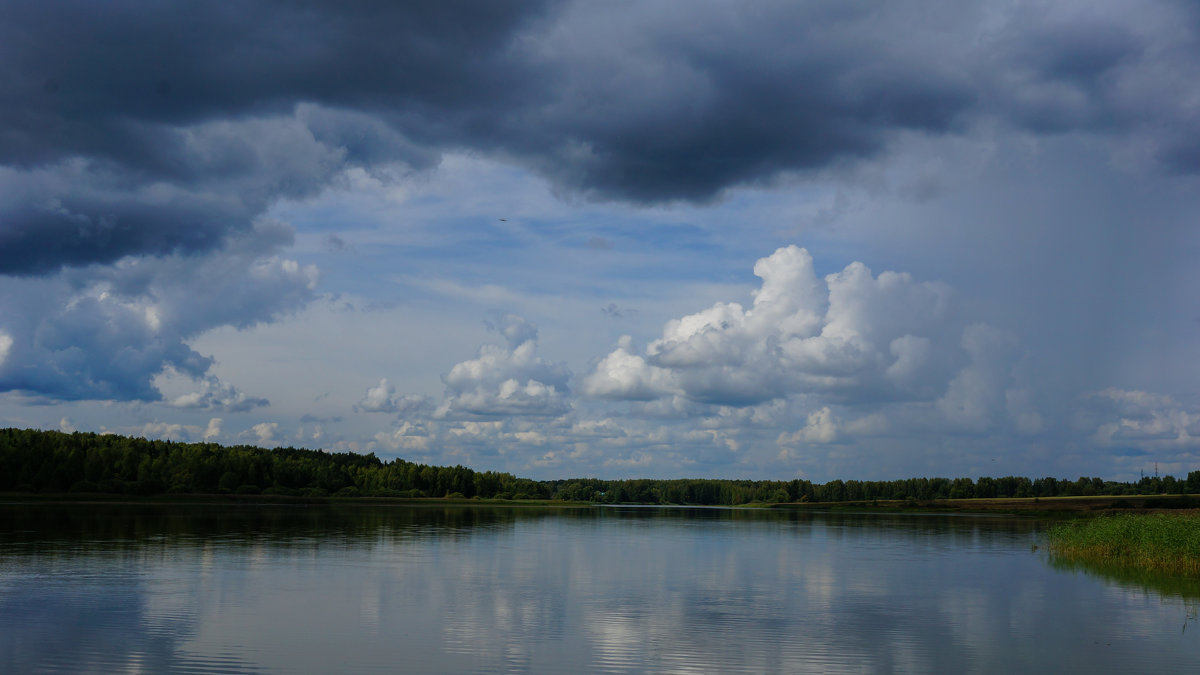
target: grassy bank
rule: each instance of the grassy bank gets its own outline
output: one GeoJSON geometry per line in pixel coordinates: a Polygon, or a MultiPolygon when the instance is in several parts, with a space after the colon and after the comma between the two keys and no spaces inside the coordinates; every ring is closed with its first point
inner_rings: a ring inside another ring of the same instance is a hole
{"type": "Polygon", "coordinates": [[[1046,532],[1048,547],[1052,555],[1068,560],[1194,576],[1200,576],[1200,515],[1152,513],[1108,515],[1095,518],[1077,520],[1054,526],[1046,532]]]}

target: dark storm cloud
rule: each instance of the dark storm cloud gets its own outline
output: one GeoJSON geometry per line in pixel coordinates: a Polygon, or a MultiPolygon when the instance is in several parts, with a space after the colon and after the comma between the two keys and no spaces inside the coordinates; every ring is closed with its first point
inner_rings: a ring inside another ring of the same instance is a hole
{"type": "Polygon", "coordinates": [[[1077,129],[1112,129],[1134,122],[1119,100],[1122,68],[1136,65],[1146,55],[1146,48],[1129,27],[1109,21],[1087,20],[1080,22],[1015,24],[997,42],[997,53],[1004,57],[1003,68],[990,73],[990,103],[998,114],[1006,115],[1016,125],[1038,132],[1062,132],[1077,129]]]}
{"type": "Polygon", "coordinates": [[[38,182],[41,189],[0,201],[0,274],[42,274],[66,265],[112,262],[127,254],[193,253],[215,248],[232,232],[244,230],[275,198],[311,195],[344,166],[401,161],[420,168],[436,162],[437,156],[409,142],[399,132],[447,136],[438,127],[470,128],[471,99],[502,106],[521,81],[500,55],[518,23],[538,10],[532,3],[281,3],[9,2],[0,29],[0,160],[5,184],[38,182]],[[291,138],[262,137],[263,126],[278,119],[293,126],[291,138]]]}
{"type": "Polygon", "coordinates": [[[277,198],[314,195],[346,167],[401,163],[419,169],[434,165],[443,150],[491,153],[538,170],[561,189],[594,198],[646,203],[713,199],[726,188],[876,156],[901,132],[963,133],[987,117],[1036,133],[1087,131],[1142,139],[1150,154],[1174,171],[1195,171],[1200,133],[1189,97],[1200,55],[1194,32],[1176,26],[1177,5],[1154,2],[1053,14],[1056,3],[1005,11],[982,3],[780,3],[276,2],[6,2],[0,39],[0,180],[11,197],[0,200],[0,274],[30,275],[137,254],[194,253],[215,248],[231,233],[243,230],[277,198]],[[18,193],[14,187],[31,182],[41,189],[18,193]]]}
{"type": "Polygon", "coordinates": [[[524,17],[538,10],[535,3],[497,2],[396,3],[376,2],[169,2],[10,2],[0,37],[7,86],[3,100],[5,132],[1,147],[8,162],[41,163],[75,155],[109,157],[131,165],[159,170],[159,157],[138,138],[146,125],[186,125],[213,119],[289,112],[299,100],[348,108],[392,107],[397,101],[413,112],[425,107],[451,111],[473,100],[497,100],[518,83],[517,73],[505,76],[505,59],[497,58],[524,17]]]}
{"type": "Polygon", "coordinates": [[[185,253],[207,250],[219,243],[231,224],[248,222],[251,214],[237,205],[230,209],[227,205],[197,203],[149,204],[135,198],[112,199],[116,194],[103,199],[87,199],[64,195],[61,200],[39,205],[26,204],[5,214],[5,220],[0,232],[0,271],[12,274],[26,274],[50,271],[62,266],[111,261],[130,253],[167,254],[177,251],[185,253]]]}
{"type": "Polygon", "coordinates": [[[826,3],[762,5],[749,9],[716,3],[689,4],[686,20],[660,5],[604,6],[580,5],[565,13],[543,44],[565,66],[556,71],[552,105],[542,109],[541,136],[521,133],[519,151],[564,187],[597,197],[646,202],[711,199],[726,187],[769,179],[782,172],[822,168],[839,159],[870,157],[885,145],[889,132],[898,129],[948,131],[969,108],[974,96],[965,73],[927,61],[914,64],[885,33],[896,28],[872,25],[870,11],[826,3]]]}

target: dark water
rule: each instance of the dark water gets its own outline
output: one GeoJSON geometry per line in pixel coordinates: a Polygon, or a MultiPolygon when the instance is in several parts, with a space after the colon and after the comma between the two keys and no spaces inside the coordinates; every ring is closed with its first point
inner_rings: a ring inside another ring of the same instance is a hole
{"type": "Polygon", "coordinates": [[[446,673],[1097,672],[1197,672],[1200,668],[1200,626],[1196,625],[1197,596],[1049,564],[1045,552],[1031,550],[1042,524],[1033,520],[966,516],[821,514],[709,509],[594,508],[571,511],[432,507],[246,507],[0,506],[0,673],[70,672],[321,673],[395,672],[446,673]]]}

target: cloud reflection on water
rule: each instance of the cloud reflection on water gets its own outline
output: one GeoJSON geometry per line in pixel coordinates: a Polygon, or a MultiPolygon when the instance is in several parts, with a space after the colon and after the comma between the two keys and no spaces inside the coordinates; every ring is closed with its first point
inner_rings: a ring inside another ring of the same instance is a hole
{"type": "Polygon", "coordinates": [[[1180,633],[1183,608],[1165,604],[1157,595],[1047,566],[1042,555],[1029,550],[1038,523],[1020,519],[608,508],[573,511],[432,508],[270,509],[240,512],[214,507],[158,513],[109,507],[99,516],[68,506],[66,515],[32,508],[18,515],[7,507],[0,512],[0,668],[21,673],[47,665],[77,671],[112,669],[304,672],[832,672],[861,671],[976,672],[1133,669],[1150,656],[1172,671],[1200,664],[1200,632],[1180,633]],[[88,533],[95,517],[108,524],[102,535],[88,533]]]}

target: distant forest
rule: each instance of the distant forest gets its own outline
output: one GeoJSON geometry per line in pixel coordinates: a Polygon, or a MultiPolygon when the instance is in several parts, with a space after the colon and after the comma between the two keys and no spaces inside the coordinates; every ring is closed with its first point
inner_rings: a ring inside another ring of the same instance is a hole
{"type": "Polygon", "coordinates": [[[397,459],[385,462],[373,454],[333,453],[317,450],[172,442],[122,436],[0,428],[0,492],[53,493],[99,493],[135,495],[194,494],[289,495],[303,497],[438,497],[559,500],[613,503],[728,505],[759,503],[1010,497],[1200,493],[1200,471],[1191,471],[1186,478],[1147,476],[1133,484],[1083,477],[1073,480],[1046,477],[914,478],[885,481],[836,480],[821,484],[803,480],[632,479],[626,480],[575,479],[538,481],[497,472],[480,472],[461,466],[430,466],[397,459]]]}

